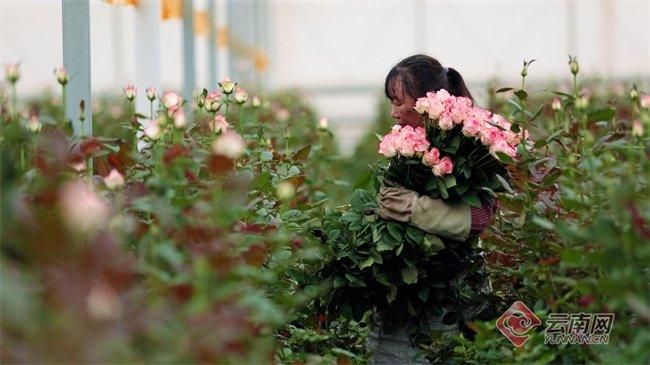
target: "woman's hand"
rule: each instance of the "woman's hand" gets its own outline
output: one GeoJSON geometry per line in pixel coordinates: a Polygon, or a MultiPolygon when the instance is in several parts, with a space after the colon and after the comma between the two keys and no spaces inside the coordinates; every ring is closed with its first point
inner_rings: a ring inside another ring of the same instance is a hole
{"type": "Polygon", "coordinates": [[[480,208],[470,206],[464,203],[455,204],[447,203],[441,199],[435,199],[424,196],[398,185],[392,186],[381,186],[379,193],[379,206],[378,215],[385,219],[408,223],[428,233],[464,242],[468,237],[477,235],[487,228],[495,215],[498,207],[498,201],[484,202],[480,208]]]}

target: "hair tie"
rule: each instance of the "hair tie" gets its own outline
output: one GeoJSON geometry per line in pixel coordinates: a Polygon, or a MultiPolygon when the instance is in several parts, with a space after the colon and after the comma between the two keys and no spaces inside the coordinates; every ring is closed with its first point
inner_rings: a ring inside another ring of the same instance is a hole
{"type": "Polygon", "coordinates": [[[444,73],[447,74],[448,74],[448,68],[447,67],[443,67],[444,73]]]}

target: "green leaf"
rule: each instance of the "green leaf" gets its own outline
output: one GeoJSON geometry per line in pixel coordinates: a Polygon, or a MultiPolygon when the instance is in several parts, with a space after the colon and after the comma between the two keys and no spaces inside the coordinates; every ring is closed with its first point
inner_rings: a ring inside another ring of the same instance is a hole
{"type": "Polygon", "coordinates": [[[477,192],[471,192],[473,193],[466,194],[462,196],[462,200],[466,203],[472,206],[476,207],[480,207],[481,203],[476,193],[477,192]]]}
{"type": "Polygon", "coordinates": [[[495,94],[509,91],[514,90],[514,88],[508,87],[503,87],[505,88],[501,88],[495,91],[495,94]]]}
{"type": "Polygon", "coordinates": [[[424,287],[418,292],[418,296],[422,301],[426,303],[429,295],[429,289],[428,287],[424,287]]]}
{"type": "Polygon", "coordinates": [[[554,227],[553,223],[548,220],[547,219],[536,216],[534,216],[531,221],[539,226],[544,229],[549,230],[553,230],[554,227]]]}
{"type": "Polygon", "coordinates": [[[450,196],[449,195],[441,179],[436,178],[437,186],[439,191],[442,198],[442,199],[446,199],[450,196]]]}
{"type": "Polygon", "coordinates": [[[604,121],[611,120],[615,115],[615,110],[611,108],[605,108],[607,109],[602,109],[598,110],[588,113],[587,117],[588,121],[592,122],[593,121],[604,121]]]}
{"type": "Polygon", "coordinates": [[[404,283],[409,284],[413,284],[417,282],[418,272],[417,268],[413,267],[406,267],[401,270],[402,280],[403,278],[404,283]]]}
{"type": "Polygon", "coordinates": [[[390,236],[397,242],[402,242],[403,238],[402,232],[399,224],[392,222],[388,222],[387,226],[390,236]]]}
{"type": "Polygon", "coordinates": [[[359,268],[362,270],[373,265],[374,264],[374,260],[372,256],[369,256],[359,264],[359,268]]]}
{"type": "Polygon", "coordinates": [[[445,176],[443,179],[444,186],[448,189],[452,187],[456,186],[457,182],[456,181],[456,177],[453,175],[452,174],[445,176]]]}
{"type": "Polygon", "coordinates": [[[360,189],[368,187],[368,186],[371,181],[373,174],[373,173],[370,169],[359,176],[354,185],[354,189],[360,189]]]}
{"type": "Polygon", "coordinates": [[[523,90],[518,90],[513,93],[521,100],[527,100],[527,98],[528,94],[523,90]]]}
{"type": "Polygon", "coordinates": [[[386,298],[389,304],[395,300],[397,293],[398,288],[395,285],[391,285],[387,294],[386,298]]]}
{"type": "Polygon", "coordinates": [[[299,150],[293,155],[292,159],[295,161],[305,160],[308,156],[310,152],[311,148],[311,145],[307,145],[299,150]]]}
{"type": "Polygon", "coordinates": [[[495,174],[495,175],[503,187],[510,193],[514,193],[514,191],[510,186],[506,179],[499,175],[500,174],[495,174]]]}
{"type": "Polygon", "coordinates": [[[504,153],[500,151],[497,151],[496,154],[498,158],[501,162],[506,163],[514,164],[516,162],[511,157],[504,153]]]}

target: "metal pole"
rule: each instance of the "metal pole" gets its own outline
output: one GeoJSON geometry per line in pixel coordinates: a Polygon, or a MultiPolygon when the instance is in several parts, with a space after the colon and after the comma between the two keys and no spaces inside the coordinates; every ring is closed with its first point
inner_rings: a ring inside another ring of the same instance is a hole
{"type": "MultiPolygon", "coordinates": [[[[184,83],[184,98],[189,101],[193,99],[193,92],[195,88],[195,62],[194,39],[194,25],[193,16],[194,18],[192,0],[183,0],[183,55],[184,83]]],[[[191,120],[191,107],[187,111],[189,120],[191,120]]]]}
{"type": "Polygon", "coordinates": [[[71,77],[66,88],[66,102],[65,107],[67,115],[72,121],[74,135],[92,136],[91,83],[90,36],[89,0],[62,0],[62,22],[63,54],[64,66],[71,77]],[[80,101],[85,103],[85,120],[82,126],[80,119],[80,101]]]}

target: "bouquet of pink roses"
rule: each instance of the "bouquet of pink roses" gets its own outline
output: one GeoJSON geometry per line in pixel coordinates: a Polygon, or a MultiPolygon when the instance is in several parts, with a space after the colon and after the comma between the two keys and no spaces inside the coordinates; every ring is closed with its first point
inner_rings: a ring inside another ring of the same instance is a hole
{"type": "Polygon", "coordinates": [[[422,117],[424,127],[394,126],[391,132],[381,138],[379,153],[391,159],[385,178],[421,194],[437,198],[463,201],[474,206],[480,206],[479,196],[487,194],[493,195],[494,191],[501,189],[505,174],[505,162],[520,157],[516,149],[525,145],[523,135],[529,136],[522,131],[513,132],[511,123],[501,116],[484,109],[475,107],[469,98],[451,96],[445,89],[435,92],[428,92],[426,96],[417,100],[415,108],[422,117]]]}

